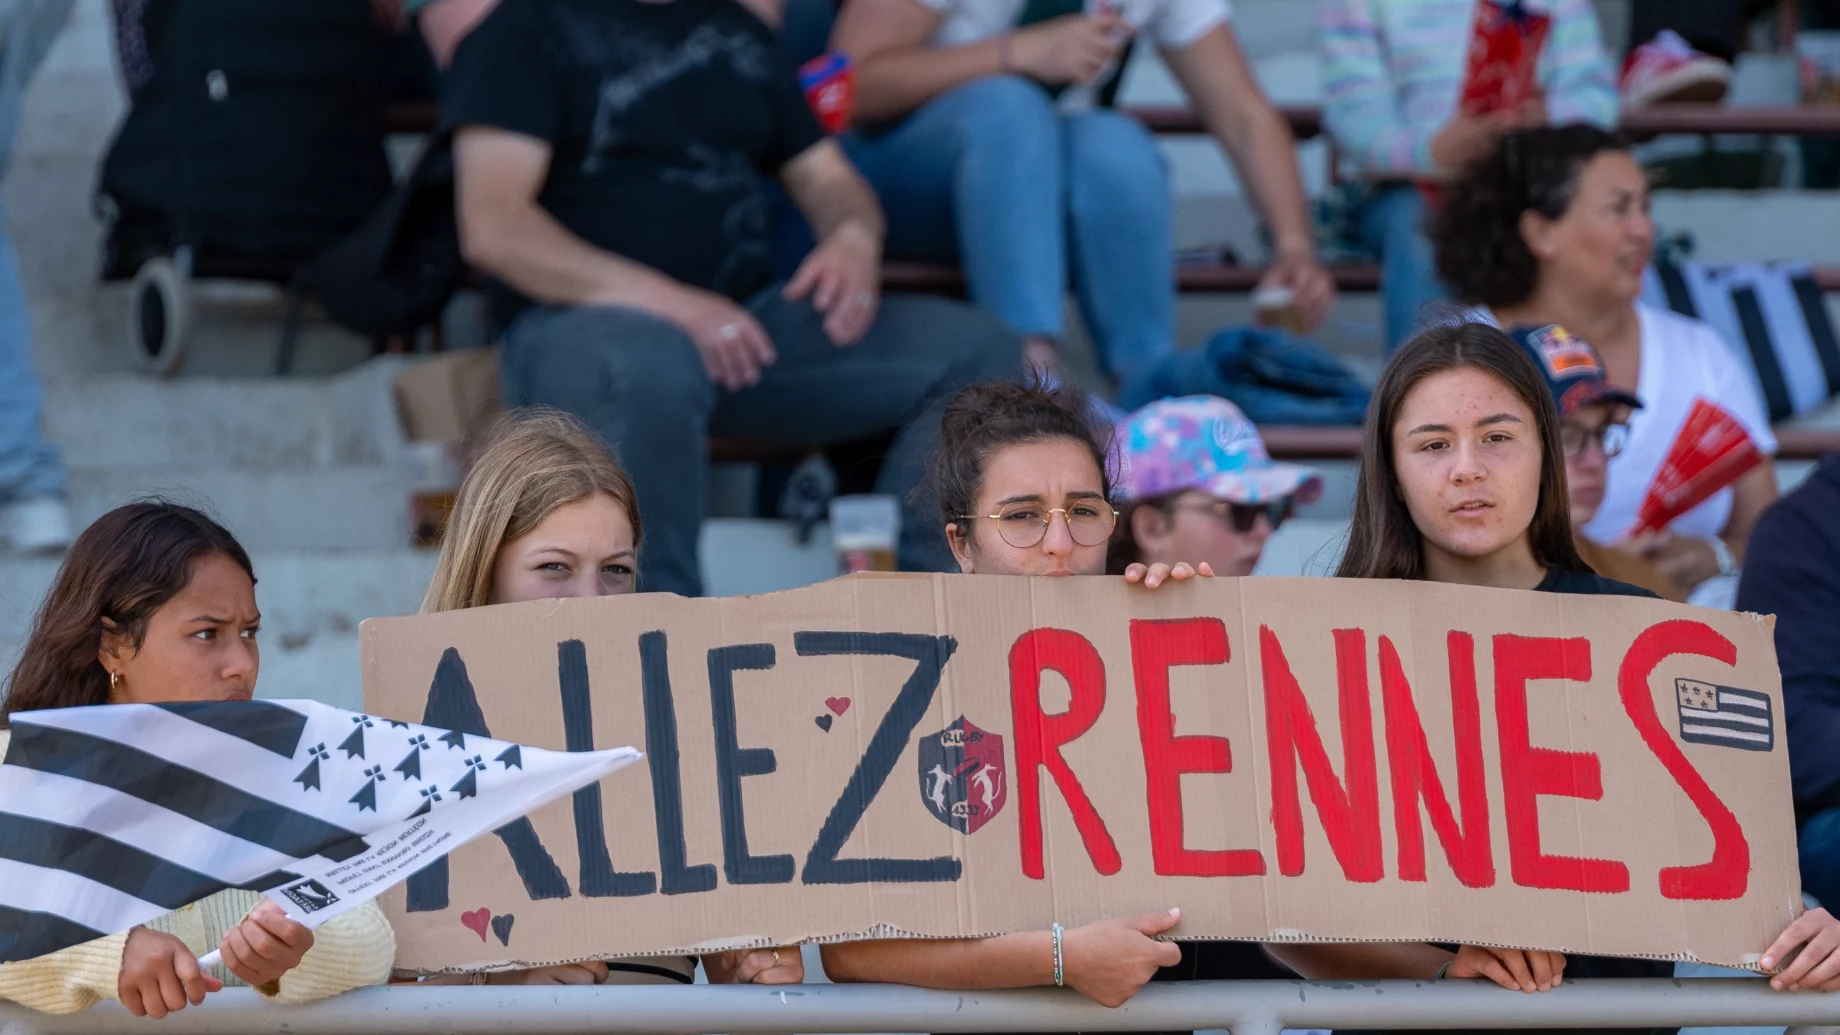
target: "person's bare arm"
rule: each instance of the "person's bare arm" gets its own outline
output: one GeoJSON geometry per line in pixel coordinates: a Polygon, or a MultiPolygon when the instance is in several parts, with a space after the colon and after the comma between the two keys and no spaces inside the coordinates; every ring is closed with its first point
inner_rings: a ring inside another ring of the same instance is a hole
{"type": "MultiPolygon", "coordinates": [[[[835,982],[891,982],[924,987],[968,990],[1049,985],[1054,981],[1052,933],[1032,931],[981,939],[863,941],[822,946],[821,952],[825,973],[835,982]]],[[[1063,932],[1063,982],[1103,1005],[1116,1007],[1131,998],[1160,968],[1180,961],[1180,950],[1174,943],[1152,940],[1178,923],[1179,910],[1128,918],[1099,921],[1063,932]]]]}
{"type": "Polygon", "coordinates": [[[553,304],[626,306],[659,313],[659,302],[678,286],[671,278],[644,266],[592,246],[561,225],[537,200],[547,174],[553,148],[543,140],[495,128],[467,125],[455,137],[457,212],[461,249],[466,261],[532,298],[553,304]]]}
{"type": "Polygon", "coordinates": [[[455,52],[466,35],[495,8],[499,0],[437,0],[424,8],[417,16],[417,24],[437,67],[444,70],[450,66],[455,52]]]}
{"type": "Polygon", "coordinates": [[[814,308],[825,316],[824,327],[832,343],[841,346],[858,342],[873,322],[879,305],[879,277],[885,223],[874,194],[834,141],[824,140],[794,157],[780,171],[780,182],[812,227],[819,244],[802,263],[782,293],[788,300],[809,297],[814,308]]]}
{"type": "Polygon", "coordinates": [[[853,0],[843,6],[832,35],[832,47],[847,54],[855,64],[857,120],[871,125],[901,117],[933,97],[972,79],[1002,72],[1002,43],[995,38],[964,46],[932,48],[926,45],[942,18],[938,12],[915,0],[853,0]]]}
{"type": "Polygon", "coordinates": [[[1051,84],[1086,82],[1096,77],[1119,53],[1129,29],[1117,16],[1070,15],[969,44],[934,47],[927,44],[942,19],[938,12],[915,0],[853,0],[844,6],[832,35],[832,47],[849,55],[856,68],[856,118],[861,124],[872,125],[901,118],[940,94],[977,78],[1013,73],[1051,84]]]}
{"type": "Polygon", "coordinates": [[[777,358],[772,343],[754,316],[729,298],[680,282],[649,267],[595,247],[568,230],[539,204],[538,197],[547,175],[553,148],[540,139],[492,127],[464,126],[455,137],[456,199],[461,250],[468,262],[536,300],[558,305],[625,307],[640,310],[670,321],[691,337],[711,379],[732,391],[757,382],[761,368],[777,358]]]}
{"type": "Polygon", "coordinates": [[[821,244],[841,232],[859,233],[873,240],[879,249],[886,228],[882,210],[872,190],[835,142],[827,139],[798,154],[781,169],[779,178],[791,199],[811,225],[815,237],[821,244]]]}
{"type": "Polygon", "coordinates": [[[1333,282],[1316,260],[1313,228],[1293,138],[1287,123],[1261,90],[1230,26],[1223,21],[1183,48],[1163,50],[1165,61],[1186,92],[1211,133],[1228,154],[1271,233],[1274,246],[1274,271],[1267,281],[1291,288],[1308,325],[1313,327],[1325,317],[1335,298],[1333,282]]]}
{"type": "Polygon", "coordinates": [[[1561,983],[1566,961],[1563,953],[1464,946],[1455,954],[1425,943],[1263,944],[1268,956],[1310,980],[1432,979],[1441,976],[1453,979],[1486,978],[1506,988],[1528,992],[1545,991],[1561,983]]]}

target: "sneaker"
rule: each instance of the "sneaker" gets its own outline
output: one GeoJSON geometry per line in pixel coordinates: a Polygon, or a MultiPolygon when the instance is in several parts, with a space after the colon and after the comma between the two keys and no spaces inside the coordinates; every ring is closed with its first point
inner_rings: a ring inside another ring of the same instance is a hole
{"type": "Polygon", "coordinates": [[[37,554],[60,553],[69,547],[73,539],[68,504],[61,497],[37,496],[20,499],[0,506],[0,534],[14,550],[24,553],[37,554]]]}
{"type": "Polygon", "coordinates": [[[1672,30],[1663,30],[1654,38],[1631,51],[1623,69],[1619,89],[1623,109],[1636,109],[1653,105],[1679,103],[1716,103],[1723,99],[1729,89],[1732,71],[1729,63],[1695,49],[1672,30]]]}

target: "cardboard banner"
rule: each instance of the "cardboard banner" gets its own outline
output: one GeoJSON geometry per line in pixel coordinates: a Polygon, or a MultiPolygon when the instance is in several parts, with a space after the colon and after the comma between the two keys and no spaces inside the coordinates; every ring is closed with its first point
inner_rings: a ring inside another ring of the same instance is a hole
{"type": "Polygon", "coordinates": [[[952,576],[858,576],[762,597],[694,600],[665,595],[539,602],[363,623],[366,707],[375,714],[555,749],[640,744],[647,760],[458,850],[385,896],[403,966],[424,971],[872,936],[979,936],[1182,907],[1177,939],[1433,940],[1750,965],[1801,908],[1782,704],[1770,619],[1641,599],[1550,595],[1414,583],[1319,579],[1214,579],[1146,591],[1115,580],[952,576]]]}

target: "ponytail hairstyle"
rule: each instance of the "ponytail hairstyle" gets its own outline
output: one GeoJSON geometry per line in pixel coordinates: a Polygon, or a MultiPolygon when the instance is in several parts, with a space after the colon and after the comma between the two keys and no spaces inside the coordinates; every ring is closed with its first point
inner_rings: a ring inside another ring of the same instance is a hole
{"type": "Polygon", "coordinates": [[[110,699],[109,677],[98,657],[105,634],[121,635],[135,651],[142,645],[151,616],[188,586],[199,560],[217,553],[232,559],[254,581],[253,567],[244,548],[225,528],[197,509],[153,498],[116,508],[93,522],[72,544],[36,617],[17,665],[7,679],[5,696],[0,701],[0,729],[7,729],[13,712],[106,704],[110,699]]]}
{"type": "Polygon", "coordinates": [[[1036,380],[1026,384],[997,380],[968,385],[947,403],[941,421],[941,440],[929,479],[950,534],[969,540],[964,523],[974,510],[990,458],[1003,447],[1059,439],[1074,441],[1087,449],[1101,475],[1101,492],[1109,499],[1112,493],[1111,429],[1087,407],[1084,396],[1068,386],[1049,387],[1036,380]]]}
{"type": "Polygon", "coordinates": [[[1337,577],[1424,580],[1423,539],[1407,508],[1395,471],[1392,436],[1404,399],[1422,380],[1447,371],[1470,368],[1489,374],[1513,391],[1532,411],[1542,452],[1539,500],[1528,532],[1534,561],[1547,570],[1589,570],[1577,552],[1570,520],[1564,458],[1559,441],[1557,412],[1549,390],[1534,362],[1506,333],[1486,323],[1468,322],[1433,325],[1402,345],[1383,369],[1370,402],[1360,452],[1354,516],[1337,577]]]}

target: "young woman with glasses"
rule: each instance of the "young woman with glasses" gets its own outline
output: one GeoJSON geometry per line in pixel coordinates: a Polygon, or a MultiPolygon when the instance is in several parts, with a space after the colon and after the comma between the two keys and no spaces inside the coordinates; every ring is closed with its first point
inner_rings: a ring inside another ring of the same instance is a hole
{"type": "Polygon", "coordinates": [[[1271,462],[1255,426],[1230,402],[1210,395],[1160,400],[1129,415],[1114,438],[1120,473],[1117,495],[1124,504],[1110,551],[1110,571],[1121,575],[1130,564],[1178,561],[1207,562],[1218,576],[1252,575],[1267,541],[1292,514],[1295,504],[1312,502],[1321,492],[1321,478],[1309,468],[1271,462]]]}

